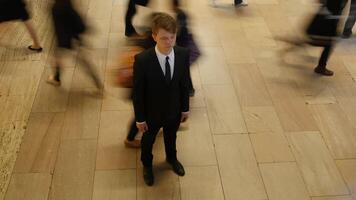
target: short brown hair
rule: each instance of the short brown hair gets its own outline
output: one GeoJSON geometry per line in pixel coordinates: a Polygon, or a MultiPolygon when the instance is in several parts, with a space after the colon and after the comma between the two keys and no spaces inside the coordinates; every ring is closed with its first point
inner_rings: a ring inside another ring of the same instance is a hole
{"type": "Polygon", "coordinates": [[[159,13],[156,13],[153,18],[152,25],[152,33],[156,34],[160,28],[161,28],[173,34],[177,32],[177,24],[175,19],[171,16],[165,13],[161,13],[163,12],[159,13]]]}

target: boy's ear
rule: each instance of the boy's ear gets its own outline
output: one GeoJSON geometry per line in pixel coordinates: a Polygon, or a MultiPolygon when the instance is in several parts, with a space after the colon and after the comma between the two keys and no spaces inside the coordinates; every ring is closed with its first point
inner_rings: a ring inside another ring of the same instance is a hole
{"type": "Polygon", "coordinates": [[[157,34],[156,33],[152,33],[152,37],[154,40],[155,42],[156,40],[157,34]]]}

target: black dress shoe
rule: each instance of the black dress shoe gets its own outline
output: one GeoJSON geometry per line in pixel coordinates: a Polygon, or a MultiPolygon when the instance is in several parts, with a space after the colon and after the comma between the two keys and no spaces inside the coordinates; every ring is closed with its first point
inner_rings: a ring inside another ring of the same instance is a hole
{"type": "Polygon", "coordinates": [[[351,31],[345,31],[344,33],[343,31],[342,38],[345,38],[346,39],[351,37],[352,33],[351,31]]]}
{"type": "Polygon", "coordinates": [[[314,70],[314,72],[325,76],[333,76],[334,72],[333,74],[333,71],[329,70],[324,67],[316,67],[314,70]]]}
{"type": "Polygon", "coordinates": [[[167,162],[171,165],[173,170],[176,174],[180,176],[184,176],[185,175],[185,171],[183,166],[178,160],[172,161],[168,161],[167,159],[167,162]]]}
{"type": "Polygon", "coordinates": [[[190,97],[194,97],[195,93],[195,89],[193,88],[189,90],[189,95],[190,97]]]}
{"type": "Polygon", "coordinates": [[[144,167],[143,170],[143,177],[146,184],[146,185],[151,186],[154,184],[154,177],[152,167],[144,167]]]}

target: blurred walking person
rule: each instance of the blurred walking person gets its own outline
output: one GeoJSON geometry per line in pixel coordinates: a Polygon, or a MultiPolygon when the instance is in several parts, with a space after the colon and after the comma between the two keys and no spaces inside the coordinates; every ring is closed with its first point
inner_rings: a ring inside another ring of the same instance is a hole
{"type": "MultiPolygon", "coordinates": [[[[189,60],[190,66],[200,57],[201,53],[198,47],[193,35],[189,30],[188,26],[189,18],[187,14],[181,9],[180,4],[180,0],[173,0],[173,9],[176,14],[176,19],[178,28],[177,32],[176,45],[189,49],[189,60]]],[[[195,93],[195,89],[194,89],[190,71],[189,72],[189,96],[193,97],[195,93]]]]}
{"type": "Polygon", "coordinates": [[[314,17],[309,26],[307,30],[307,33],[310,39],[310,44],[318,46],[324,47],[317,66],[314,70],[315,73],[326,76],[333,76],[334,72],[326,68],[327,62],[334,47],[338,34],[337,30],[340,20],[343,8],[344,8],[347,0],[325,0],[318,13],[314,17]]]}
{"type": "Polygon", "coordinates": [[[72,4],[71,0],[56,0],[52,8],[52,16],[54,24],[55,34],[57,41],[57,47],[54,53],[55,66],[55,70],[54,74],[49,76],[47,80],[48,83],[57,86],[61,85],[60,73],[62,65],[63,50],[71,50],[75,47],[78,47],[78,61],[82,64],[85,69],[86,73],[90,76],[99,90],[102,88],[102,84],[96,74],[92,65],[86,58],[84,54],[85,47],[81,39],[81,35],[87,30],[86,26],[80,15],[78,13],[74,8],[72,4]]]}
{"type": "Polygon", "coordinates": [[[339,24],[342,12],[343,9],[346,3],[346,0],[323,0],[321,5],[317,13],[313,17],[307,28],[306,33],[307,38],[303,40],[298,40],[279,38],[282,40],[290,43],[295,46],[283,51],[283,55],[288,52],[297,47],[300,47],[309,44],[315,46],[323,47],[323,50],[319,59],[318,65],[314,68],[314,72],[324,76],[331,76],[335,73],[327,68],[327,63],[339,35],[337,28],[339,24]]]}
{"type": "Polygon", "coordinates": [[[41,52],[42,48],[39,41],[35,30],[32,25],[30,18],[30,16],[25,3],[23,0],[0,0],[0,23],[3,22],[9,21],[20,20],[24,23],[26,28],[30,35],[33,41],[32,45],[28,46],[28,49],[33,50],[31,51],[41,52]]]}
{"type": "Polygon", "coordinates": [[[127,9],[125,17],[125,35],[128,37],[136,36],[138,35],[134,27],[133,28],[132,22],[133,18],[136,13],[136,5],[147,6],[147,5],[149,2],[149,0],[129,0],[127,9]]]}

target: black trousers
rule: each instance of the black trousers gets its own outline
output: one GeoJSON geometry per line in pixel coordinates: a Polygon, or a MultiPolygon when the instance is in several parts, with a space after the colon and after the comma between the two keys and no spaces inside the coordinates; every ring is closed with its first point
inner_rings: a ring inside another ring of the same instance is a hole
{"type": "Polygon", "coordinates": [[[331,44],[324,46],[324,50],[323,50],[320,58],[319,61],[318,67],[325,68],[326,68],[327,62],[330,56],[332,50],[334,46],[332,43],[331,44]]]}
{"type": "Polygon", "coordinates": [[[178,117],[167,120],[161,124],[159,123],[155,123],[149,122],[147,123],[148,127],[148,131],[144,133],[141,142],[141,160],[143,164],[143,166],[148,167],[152,167],[152,161],[153,159],[152,150],[154,142],[155,142],[156,136],[160,128],[163,127],[163,133],[166,156],[166,160],[173,161],[177,159],[176,150],[176,134],[180,124],[180,116],[178,117]]]}

